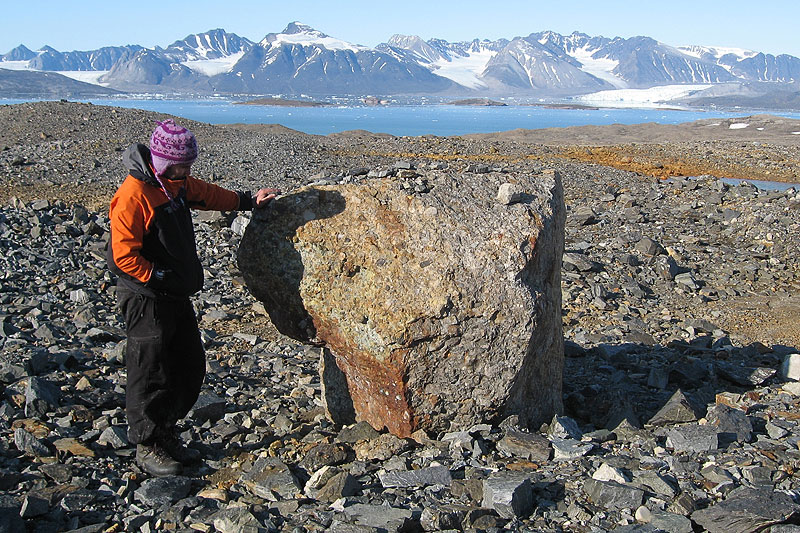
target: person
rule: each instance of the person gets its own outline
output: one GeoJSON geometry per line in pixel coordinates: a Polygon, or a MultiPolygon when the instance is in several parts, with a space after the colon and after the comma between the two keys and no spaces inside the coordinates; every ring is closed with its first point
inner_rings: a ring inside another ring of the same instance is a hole
{"type": "Polygon", "coordinates": [[[235,192],[193,177],[190,169],[198,155],[198,144],[192,132],[169,119],[158,123],[151,136],[149,147],[135,143],[124,152],[123,159],[129,174],[110,201],[110,233],[107,258],[110,269],[117,275],[116,299],[126,327],[127,341],[125,356],[127,370],[126,407],[129,441],[136,446],[136,461],[144,471],[156,476],[178,474],[185,465],[200,459],[200,451],[183,445],[177,433],[176,423],[189,413],[199,395],[206,369],[205,354],[190,296],[203,287],[203,268],[198,257],[190,209],[230,211],[265,207],[281,191],[264,187],[253,197],[247,192],[235,192]]]}

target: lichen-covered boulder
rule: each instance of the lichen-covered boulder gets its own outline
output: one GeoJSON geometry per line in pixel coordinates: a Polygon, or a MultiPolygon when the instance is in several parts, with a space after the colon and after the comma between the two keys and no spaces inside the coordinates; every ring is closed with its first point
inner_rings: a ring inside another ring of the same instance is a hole
{"type": "Polygon", "coordinates": [[[560,274],[565,212],[562,187],[558,174],[548,170],[540,175],[510,180],[502,174],[430,175],[426,193],[410,195],[393,179],[373,180],[361,184],[307,187],[278,199],[266,210],[257,210],[243,237],[239,252],[239,265],[248,287],[265,307],[278,331],[299,341],[324,344],[331,351],[324,372],[340,379],[323,378],[324,390],[333,419],[348,411],[379,429],[385,427],[398,436],[409,436],[414,430],[447,431],[516,414],[523,425],[538,426],[560,410],[563,357],[560,274]],[[498,200],[498,192],[505,181],[514,182],[515,198],[498,200]]]}

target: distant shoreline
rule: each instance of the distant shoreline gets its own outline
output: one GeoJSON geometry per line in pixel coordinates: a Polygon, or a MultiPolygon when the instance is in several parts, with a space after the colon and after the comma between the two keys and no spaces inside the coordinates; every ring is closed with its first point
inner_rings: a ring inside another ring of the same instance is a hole
{"type": "Polygon", "coordinates": [[[294,100],[278,98],[263,98],[241,102],[234,102],[234,105],[249,105],[268,106],[291,107],[328,107],[333,105],[333,104],[322,102],[299,100],[294,100]]]}

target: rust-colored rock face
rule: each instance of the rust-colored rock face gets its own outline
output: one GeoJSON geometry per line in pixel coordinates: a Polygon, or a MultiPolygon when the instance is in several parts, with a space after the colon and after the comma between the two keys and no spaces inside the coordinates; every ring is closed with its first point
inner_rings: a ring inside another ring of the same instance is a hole
{"type": "Polygon", "coordinates": [[[517,413],[522,423],[536,426],[560,409],[563,344],[561,332],[560,265],[563,248],[564,207],[560,179],[551,171],[538,176],[515,180],[516,202],[508,205],[496,199],[503,175],[428,175],[431,191],[409,197],[394,180],[373,180],[362,184],[305,188],[278,200],[266,211],[256,212],[240,246],[239,264],[249,288],[264,304],[278,330],[300,341],[324,343],[333,355],[323,367],[345,375],[335,386],[323,375],[326,396],[338,398],[328,409],[340,410],[342,396],[349,396],[355,417],[404,437],[416,430],[446,431],[517,413]]]}

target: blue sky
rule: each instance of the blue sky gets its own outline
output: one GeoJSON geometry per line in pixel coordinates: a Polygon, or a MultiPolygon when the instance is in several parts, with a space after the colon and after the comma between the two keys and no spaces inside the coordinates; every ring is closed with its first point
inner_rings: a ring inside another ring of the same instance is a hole
{"type": "Polygon", "coordinates": [[[69,2],[59,1],[15,1],[0,6],[0,53],[5,53],[21,43],[34,50],[48,44],[60,51],[91,50],[107,45],[139,44],[146,46],[165,46],[192,33],[198,33],[219,27],[255,41],[272,32],[279,32],[290,22],[297,20],[335,37],[358,44],[373,46],[388,39],[394,33],[415,34],[427,39],[435,37],[453,41],[470,40],[474,38],[511,38],[545,30],[568,34],[574,31],[607,37],[645,35],[671,45],[698,44],[744,48],[774,54],[787,53],[800,57],[800,40],[797,36],[800,17],[800,2],[793,0],[739,1],[687,0],[591,1],[443,0],[361,1],[208,1],[94,0],[69,2]]]}

